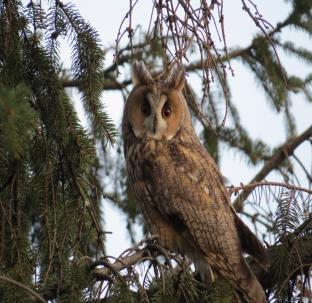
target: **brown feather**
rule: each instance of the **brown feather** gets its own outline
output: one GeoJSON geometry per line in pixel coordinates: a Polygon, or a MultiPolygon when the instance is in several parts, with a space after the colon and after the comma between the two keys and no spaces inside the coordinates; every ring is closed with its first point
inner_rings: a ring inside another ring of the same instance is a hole
{"type": "Polygon", "coordinates": [[[269,260],[267,252],[263,245],[259,240],[250,230],[243,221],[239,218],[237,214],[235,214],[235,223],[240,241],[242,248],[243,251],[251,256],[265,269],[267,269],[269,265],[269,260]]]}

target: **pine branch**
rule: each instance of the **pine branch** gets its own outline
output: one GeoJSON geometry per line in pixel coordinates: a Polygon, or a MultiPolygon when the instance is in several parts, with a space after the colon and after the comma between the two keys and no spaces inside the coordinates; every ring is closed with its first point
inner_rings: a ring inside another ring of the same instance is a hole
{"type": "MultiPolygon", "coordinates": [[[[282,145],[278,148],[276,152],[272,155],[270,159],[268,159],[262,168],[248,184],[253,184],[261,181],[273,170],[279,167],[280,164],[287,158],[292,155],[296,148],[302,143],[312,137],[312,126],[309,126],[303,133],[296,137],[289,139],[282,145]]],[[[233,205],[238,212],[242,211],[244,202],[252,191],[252,188],[245,188],[241,193],[236,199],[233,204],[233,205]]]]}
{"type": "Polygon", "coordinates": [[[289,190],[282,193],[277,199],[278,204],[276,210],[274,214],[273,228],[273,232],[275,236],[278,241],[282,241],[287,235],[291,233],[298,228],[300,224],[301,210],[297,199],[295,199],[295,190],[289,190]]]}
{"type": "Polygon", "coordinates": [[[310,213],[308,218],[299,226],[293,231],[293,235],[295,236],[299,236],[302,233],[309,228],[311,228],[312,230],[312,213],[310,213]]]}
{"type": "Polygon", "coordinates": [[[82,94],[82,100],[87,114],[90,119],[94,136],[98,139],[105,137],[112,145],[115,141],[117,131],[112,121],[104,109],[100,100],[102,92],[102,81],[101,77],[102,73],[102,66],[104,59],[104,54],[99,43],[99,37],[97,31],[88,23],[83,19],[73,5],[69,4],[64,4],[59,0],[56,1],[63,13],[65,19],[69,22],[72,38],[72,67],[74,78],[79,83],[78,87],[82,94]]]}
{"type": "Polygon", "coordinates": [[[24,284],[8,277],[1,275],[0,276],[0,280],[7,283],[11,284],[20,288],[26,291],[29,295],[31,297],[35,299],[36,299],[36,301],[44,303],[47,303],[40,295],[30,288],[24,284]]]}
{"type": "MultiPolygon", "coordinates": [[[[302,273],[303,270],[308,270],[312,263],[312,250],[303,249],[306,247],[311,247],[312,243],[311,238],[303,238],[296,240],[296,244],[295,244],[298,249],[294,252],[289,251],[290,257],[289,264],[291,264],[294,269],[291,273],[290,279],[302,273]]],[[[268,271],[263,270],[254,260],[250,260],[249,264],[262,286],[266,289],[272,289],[276,286],[276,282],[274,278],[274,274],[271,267],[268,271]]],[[[274,260],[274,256],[276,256],[281,248],[282,244],[278,245],[272,246],[268,248],[269,260],[274,260]]]]}
{"type": "Polygon", "coordinates": [[[242,153],[247,156],[251,163],[255,164],[260,161],[268,158],[268,155],[270,155],[270,149],[263,141],[258,139],[254,140],[250,136],[240,123],[237,116],[235,124],[232,128],[226,127],[218,129],[218,135],[217,133],[218,138],[227,144],[232,148],[235,148],[242,153]]]}

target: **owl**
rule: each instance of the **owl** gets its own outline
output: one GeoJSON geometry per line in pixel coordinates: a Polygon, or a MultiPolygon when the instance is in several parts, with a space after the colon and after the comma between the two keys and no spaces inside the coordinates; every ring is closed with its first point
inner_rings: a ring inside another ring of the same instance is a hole
{"type": "Polygon", "coordinates": [[[159,241],[162,246],[173,252],[185,255],[193,261],[196,269],[204,281],[211,278],[211,273],[224,277],[239,291],[247,302],[254,303],[262,303],[267,302],[263,289],[243,257],[243,253],[247,253],[265,266],[267,262],[266,252],[261,243],[237,215],[231,205],[228,193],[223,182],[222,177],[216,164],[196,135],[192,125],[190,112],[183,93],[185,79],[183,71],[178,67],[174,67],[166,77],[153,77],[146,67],[143,62],[134,61],[133,66],[133,89],[129,95],[124,108],[122,127],[124,150],[130,186],[137,201],[149,232],[153,235],[157,235],[159,241]]]}

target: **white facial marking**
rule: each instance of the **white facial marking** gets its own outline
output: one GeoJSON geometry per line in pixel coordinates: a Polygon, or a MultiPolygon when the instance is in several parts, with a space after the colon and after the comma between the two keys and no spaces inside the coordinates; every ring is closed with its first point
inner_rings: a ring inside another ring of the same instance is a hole
{"type": "Polygon", "coordinates": [[[161,95],[159,99],[155,99],[154,95],[150,94],[149,92],[146,96],[146,97],[149,103],[151,110],[151,114],[145,119],[144,123],[145,135],[146,135],[155,139],[160,139],[164,136],[163,135],[167,128],[167,122],[162,116],[162,109],[167,100],[167,96],[165,95],[161,95]]]}

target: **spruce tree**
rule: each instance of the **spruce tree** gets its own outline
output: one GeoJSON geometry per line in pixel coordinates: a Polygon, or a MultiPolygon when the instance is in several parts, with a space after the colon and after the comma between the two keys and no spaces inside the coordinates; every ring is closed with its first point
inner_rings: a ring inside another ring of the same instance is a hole
{"type": "MultiPolygon", "coordinates": [[[[89,285],[89,274],[85,267],[88,258],[97,258],[105,253],[104,235],[100,221],[99,203],[102,190],[97,176],[100,166],[96,153],[95,142],[100,138],[110,143],[114,143],[116,132],[100,101],[102,64],[104,56],[95,30],[84,20],[73,6],[57,1],[52,2],[45,12],[39,2],[30,1],[26,7],[19,1],[0,1],[0,8],[0,152],[0,187],[1,221],[0,244],[1,275],[18,281],[31,289],[35,288],[45,298],[54,298],[66,302],[79,302],[83,300],[85,290],[89,285]],[[60,58],[58,40],[61,37],[69,39],[72,47],[72,77],[79,82],[79,89],[90,123],[88,131],[81,125],[72,101],[66,93],[61,79],[62,65],[60,58]]],[[[0,302],[31,302],[33,298],[24,295],[26,291],[7,282],[0,283],[0,302]]]]}

